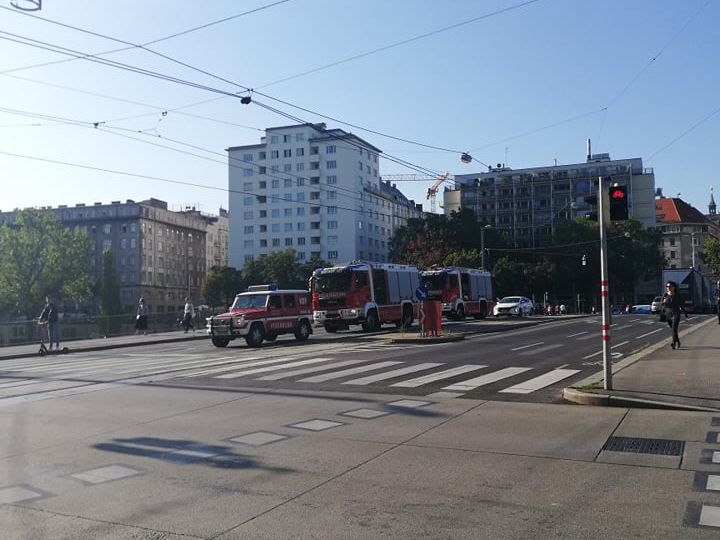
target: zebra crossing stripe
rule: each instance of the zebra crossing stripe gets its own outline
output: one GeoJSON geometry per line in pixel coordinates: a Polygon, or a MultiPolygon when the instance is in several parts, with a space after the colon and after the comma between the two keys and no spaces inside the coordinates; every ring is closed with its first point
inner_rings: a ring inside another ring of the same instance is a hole
{"type": "Polygon", "coordinates": [[[231,379],[249,375],[271,371],[281,370],[286,368],[297,367],[310,364],[324,362],[332,359],[329,358],[313,358],[305,360],[276,365],[267,366],[248,370],[243,370],[238,372],[234,372],[216,376],[213,378],[226,379],[231,379]]]}
{"type": "Polygon", "coordinates": [[[447,379],[459,375],[472,371],[474,371],[488,367],[484,365],[464,365],[424,376],[392,384],[391,387],[399,387],[414,388],[439,380],[447,379]]]}
{"type": "Polygon", "coordinates": [[[384,368],[403,363],[398,361],[384,361],[386,362],[381,362],[344,370],[327,374],[323,374],[299,380],[298,382],[307,383],[318,383],[340,378],[360,373],[384,368]]]}
{"type": "Polygon", "coordinates": [[[273,381],[300,375],[322,371],[354,365],[359,363],[366,362],[366,360],[346,360],[324,365],[305,368],[264,376],[257,379],[257,380],[268,381],[273,381]]]}
{"type": "Polygon", "coordinates": [[[203,369],[199,371],[195,371],[181,375],[181,377],[190,377],[201,376],[235,370],[235,369],[251,367],[276,363],[288,362],[295,359],[297,357],[285,357],[248,362],[245,360],[255,360],[263,357],[250,357],[242,361],[232,362],[231,366],[216,367],[209,369],[203,369]]]}
{"type": "Polygon", "coordinates": [[[442,388],[442,390],[451,391],[469,391],[482,386],[528,371],[533,368],[514,367],[510,367],[482,376],[464,381],[459,382],[449,386],[442,388]]]}
{"type": "Polygon", "coordinates": [[[442,363],[422,363],[386,372],[368,376],[344,382],[343,384],[362,385],[370,384],[378,381],[390,379],[401,376],[406,374],[429,369],[443,365],[442,363]]]}
{"type": "Polygon", "coordinates": [[[502,393],[508,393],[527,394],[545,387],[578,373],[581,370],[565,369],[555,369],[537,377],[499,391],[502,393]]]}

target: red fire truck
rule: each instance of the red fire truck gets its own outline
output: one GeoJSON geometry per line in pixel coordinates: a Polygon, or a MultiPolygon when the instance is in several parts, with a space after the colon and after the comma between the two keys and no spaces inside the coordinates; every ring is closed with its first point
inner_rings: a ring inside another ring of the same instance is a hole
{"type": "Polygon", "coordinates": [[[428,290],[428,300],[437,300],[441,302],[442,313],[449,319],[461,320],[468,316],[472,316],[477,319],[485,318],[493,309],[491,274],[487,270],[453,267],[434,267],[421,272],[421,282],[428,290]]]}
{"type": "Polygon", "coordinates": [[[360,324],[365,332],[377,331],[383,323],[393,323],[400,327],[410,327],[417,311],[414,294],[419,285],[419,271],[416,266],[355,261],[349,264],[314,270],[310,282],[314,321],[316,325],[323,326],[329,332],[336,332],[341,329],[347,329],[352,325],[360,324]]]}

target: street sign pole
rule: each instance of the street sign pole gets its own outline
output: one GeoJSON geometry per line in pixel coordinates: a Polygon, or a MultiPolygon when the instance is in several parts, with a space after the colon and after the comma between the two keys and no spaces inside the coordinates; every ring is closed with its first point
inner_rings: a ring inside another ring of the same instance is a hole
{"type": "Polygon", "coordinates": [[[607,246],[606,223],[606,207],[609,203],[607,191],[604,185],[603,178],[599,176],[598,183],[598,219],[600,235],[601,291],[602,317],[602,343],[604,379],[604,390],[612,390],[612,363],[610,343],[610,336],[611,314],[609,299],[607,246]]]}

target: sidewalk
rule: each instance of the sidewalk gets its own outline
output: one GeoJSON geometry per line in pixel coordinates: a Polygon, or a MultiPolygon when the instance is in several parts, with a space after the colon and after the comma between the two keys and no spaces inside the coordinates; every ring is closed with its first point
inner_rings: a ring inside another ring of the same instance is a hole
{"type": "MultiPolygon", "coordinates": [[[[181,330],[166,332],[153,333],[145,335],[130,335],[68,341],[61,341],[59,346],[68,348],[70,353],[77,352],[85,352],[162,343],[168,343],[208,338],[204,328],[191,333],[186,334],[181,330]]],[[[38,356],[39,343],[9,346],[0,348],[0,361],[10,359],[24,358],[38,356]]]]}
{"type": "Polygon", "coordinates": [[[682,346],[679,350],[670,349],[670,329],[666,328],[666,337],[663,341],[613,365],[613,390],[604,390],[602,371],[564,390],[564,397],[567,401],[588,405],[679,409],[704,411],[720,411],[720,329],[716,315],[708,316],[701,315],[702,322],[692,327],[683,327],[685,320],[680,323],[680,339],[682,346]]]}

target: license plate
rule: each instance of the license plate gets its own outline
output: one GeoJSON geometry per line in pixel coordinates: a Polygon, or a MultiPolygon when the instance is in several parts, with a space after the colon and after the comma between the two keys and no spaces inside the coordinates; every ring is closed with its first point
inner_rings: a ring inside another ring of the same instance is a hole
{"type": "Polygon", "coordinates": [[[228,328],[224,328],[220,327],[222,328],[214,328],[213,331],[213,335],[227,335],[229,334],[229,330],[228,328]]]}

